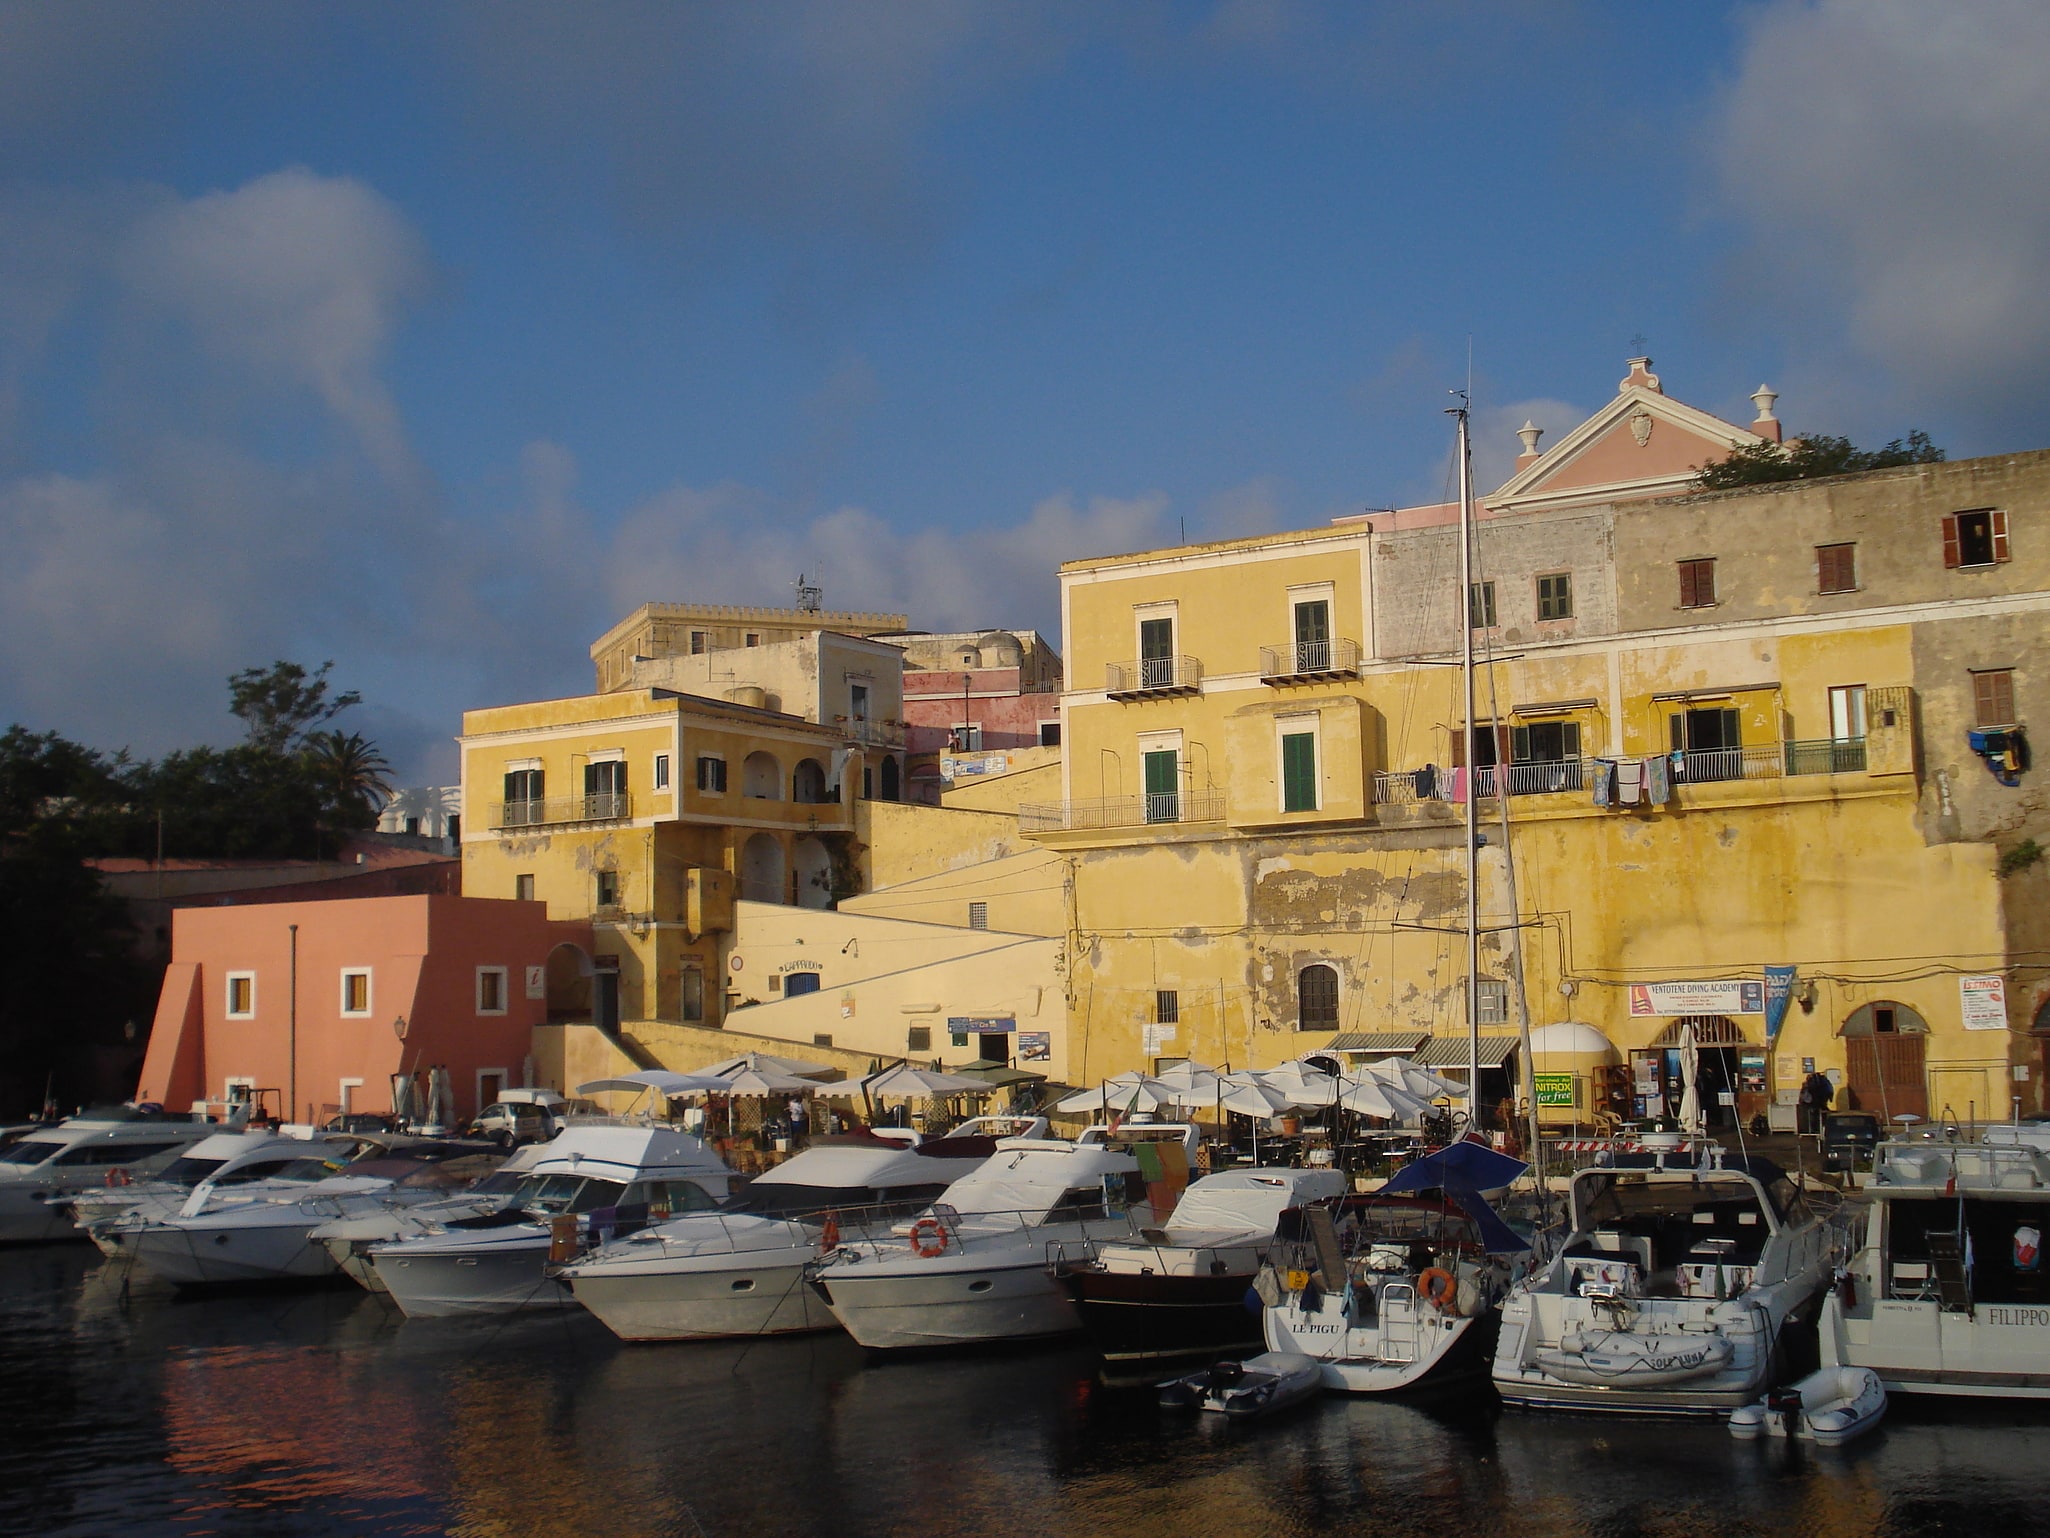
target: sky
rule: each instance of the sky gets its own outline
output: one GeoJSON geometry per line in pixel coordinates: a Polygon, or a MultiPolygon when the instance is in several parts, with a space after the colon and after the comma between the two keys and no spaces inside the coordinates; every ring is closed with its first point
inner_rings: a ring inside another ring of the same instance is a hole
{"type": "Polygon", "coordinates": [[[589,690],[589,642],[643,601],[787,604],[800,570],[823,583],[827,607],[904,611],[915,628],[1058,628],[1059,561],[1287,527],[1448,494],[1448,392],[1472,378],[1478,483],[1505,479],[1526,417],[1557,437],[1613,394],[1631,353],[1649,352],[1669,394],[1742,423],[1767,382],[1790,432],[1843,433],[1868,446],[1924,428],[1956,458],[2050,445],[2050,8],[2034,0],[1764,0],[1761,4],[1055,3],[936,0],[376,4],[0,3],[0,720],[144,754],[236,738],[225,678],[278,657],[320,663],[367,702],[340,721],[379,740],[404,784],[451,778],[462,709],[589,690]]]}

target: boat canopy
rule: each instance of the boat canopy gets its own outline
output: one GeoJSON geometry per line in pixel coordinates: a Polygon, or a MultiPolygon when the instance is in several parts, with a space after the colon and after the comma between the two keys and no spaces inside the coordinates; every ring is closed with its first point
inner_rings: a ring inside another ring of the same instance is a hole
{"type": "Polygon", "coordinates": [[[1474,1221],[1487,1254],[1512,1254],[1529,1250],[1529,1242],[1510,1229],[1481,1194],[1483,1189],[1498,1189],[1521,1177],[1530,1167],[1524,1162],[1496,1152],[1476,1142],[1462,1140],[1408,1163],[1384,1184],[1380,1194],[1404,1194],[1436,1189],[1474,1221]]]}

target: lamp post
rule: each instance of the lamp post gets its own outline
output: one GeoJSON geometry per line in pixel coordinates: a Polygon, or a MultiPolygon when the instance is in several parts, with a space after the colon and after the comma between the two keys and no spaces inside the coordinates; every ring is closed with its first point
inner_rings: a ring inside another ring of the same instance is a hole
{"type": "Polygon", "coordinates": [[[292,1119],[296,1112],[297,1101],[296,1096],[297,935],[299,926],[295,923],[289,925],[290,951],[288,1025],[288,1097],[286,1105],[287,1119],[292,1119]]]}

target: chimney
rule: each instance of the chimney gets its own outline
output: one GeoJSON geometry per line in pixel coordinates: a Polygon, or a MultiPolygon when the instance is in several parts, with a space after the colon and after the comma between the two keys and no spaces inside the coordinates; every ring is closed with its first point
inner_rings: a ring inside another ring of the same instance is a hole
{"type": "Polygon", "coordinates": [[[1515,462],[1515,468],[1518,474],[1541,458],[1538,444],[1544,431],[1527,418],[1526,423],[1516,431],[1524,449],[1515,462]]]}
{"type": "Polygon", "coordinates": [[[1762,383],[1758,390],[1751,395],[1757,414],[1750,427],[1750,431],[1760,437],[1775,443],[1782,442],[1782,424],[1773,411],[1778,394],[1762,383]]]}

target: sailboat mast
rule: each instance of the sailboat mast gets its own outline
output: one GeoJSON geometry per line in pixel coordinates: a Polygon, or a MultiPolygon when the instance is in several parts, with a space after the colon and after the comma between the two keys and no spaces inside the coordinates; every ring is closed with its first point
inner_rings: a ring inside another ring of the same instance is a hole
{"type": "Polygon", "coordinates": [[[1477,1132],[1480,1120],[1479,1083],[1480,1059],[1479,1024],[1478,822],[1477,813],[1479,799],[1473,625],[1474,590],[1471,477],[1468,398],[1460,391],[1461,405],[1452,412],[1456,419],[1460,541],[1462,666],[1461,671],[1464,706],[1465,825],[1466,973],[1465,998],[1469,1039],[1468,1130],[1477,1132]]]}

